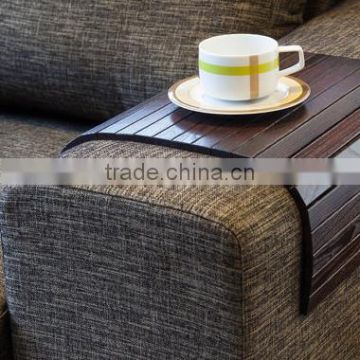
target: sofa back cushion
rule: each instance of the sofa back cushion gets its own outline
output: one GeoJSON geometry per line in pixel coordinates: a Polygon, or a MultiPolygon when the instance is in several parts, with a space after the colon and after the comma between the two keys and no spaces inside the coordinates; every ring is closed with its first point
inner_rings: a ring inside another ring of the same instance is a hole
{"type": "Polygon", "coordinates": [[[130,0],[45,0],[39,1],[17,0],[0,0],[1,27],[0,25],[0,103],[12,104],[68,114],[100,121],[138,103],[170,85],[173,81],[193,74],[196,70],[197,45],[200,40],[218,34],[240,32],[260,33],[276,37],[284,35],[302,22],[305,0],[198,0],[154,0],[150,1],[130,0]]]}

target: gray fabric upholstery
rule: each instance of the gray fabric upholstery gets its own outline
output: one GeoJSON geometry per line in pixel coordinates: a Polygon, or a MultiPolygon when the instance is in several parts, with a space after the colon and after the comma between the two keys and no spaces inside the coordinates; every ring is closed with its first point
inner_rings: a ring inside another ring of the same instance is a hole
{"type": "Polygon", "coordinates": [[[5,284],[4,279],[3,260],[3,256],[1,242],[1,236],[0,239],[0,316],[4,313],[6,309],[5,302],[5,284]]]}
{"type": "Polygon", "coordinates": [[[1,239],[1,230],[0,232],[0,360],[11,360],[12,358],[10,329],[9,316],[5,303],[5,288],[3,268],[3,259],[1,239]]]}
{"type": "Polygon", "coordinates": [[[8,322],[8,317],[7,310],[5,304],[5,289],[3,269],[3,261],[1,241],[1,236],[0,239],[0,360],[8,360],[9,350],[10,344],[9,340],[10,334],[10,330],[8,322]]]}
{"type": "Polygon", "coordinates": [[[89,129],[92,125],[84,124],[79,122],[61,119],[49,116],[40,115],[22,114],[3,110],[0,114],[0,158],[19,157],[54,157],[58,156],[63,147],[76,136],[89,129]]]}
{"type": "MultiPolygon", "coordinates": [[[[89,125],[68,121],[61,120],[53,117],[18,113],[3,110],[0,114],[0,158],[19,157],[56,157],[67,142],[88,129],[89,125]]],[[[10,332],[8,315],[5,303],[5,288],[3,270],[3,261],[1,239],[0,240],[0,360],[6,360],[10,359],[10,332]]]]}
{"type": "Polygon", "coordinates": [[[278,37],[287,33],[302,22],[305,0],[234,0],[206,0],[198,1],[156,0],[152,1],[126,0],[71,0],[55,1],[1,0],[0,11],[2,19],[0,30],[0,102],[14,103],[98,120],[102,120],[138,103],[170,85],[174,81],[194,73],[196,68],[197,45],[200,40],[216,34],[239,32],[262,33],[278,37]]]}
{"type": "MultiPolygon", "coordinates": [[[[243,227],[229,224],[240,220],[235,211],[227,213],[228,223],[216,221],[216,217],[223,216],[220,208],[211,207],[215,218],[202,217],[194,211],[187,211],[124,198],[65,188],[25,188],[6,191],[2,226],[7,279],[9,308],[12,315],[14,351],[17,359],[153,359],[242,359],[245,351],[249,351],[247,340],[252,325],[243,306],[251,292],[246,293],[253,277],[265,275],[268,269],[258,268],[254,262],[262,261],[247,249],[254,240],[258,247],[264,235],[271,243],[281,235],[292,242],[300,237],[300,229],[291,225],[298,220],[296,209],[277,207],[275,212],[270,203],[282,201],[285,192],[261,192],[263,202],[257,202],[259,226],[263,229],[251,229],[259,236],[255,238],[248,232],[254,225],[249,217],[246,221],[244,214],[249,212],[248,205],[238,209],[243,227]],[[286,217],[290,221],[270,229],[263,217],[269,218],[270,213],[278,224],[286,217]],[[20,212],[12,210],[22,204],[20,212]],[[21,222],[21,235],[16,226],[21,222]]],[[[254,198],[251,192],[239,190],[238,196],[249,205],[254,198]]],[[[286,259],[284,253],[271,254],[286,259]]],[[[216,200],[222,202],[221,190],[216,200]]],[[[197,196],[206,199],[206,192],[197,196]]],[[[227,197],[235,194],[229,191],[227,197]]]]}
{"type": "Polygon", "coordinates": [[[303,46],[304,50],[312,52],[338,56],[345,56],[360,59],[360,22],[359,18],[360,10],[360,1],[356,0],[347,0],[342,2],[336,7],[322,15],[315,18],[283,38],[280,43],[286,44],[295,43],[303,46]]]}
{"type": "Polygon", "coordinates": [[[9,303],[13,324],[14,351],[17,359],[144,359],[199,358],[237,359],[242,357],[241,276],[239,264],[239,249],[236,240],[231,233],[216,223],[199,219],[192,215],[172,210],[125,200],[116,201],[107,196],[57,189],[37,190],[38,196],[53,198],[53,205],[40,213],[32,206],[39,203],[26,200],[27,196],[34,197],[34,189],[16,194],[25,204],[19,218],[24,236],[13,242],[8,232],[16,220],[6,211],[4,243],[6,254],[17,254],[15,262],[9,257],[6,261],[9,303]],[[28,217],[32,210],[36,225],[32,226],[28,217]],[[43,215],[52,217],[51,230],[43,215]],[[17,268],[21,279],[11,279],[17,268]],[[20,255],[16,246],[24,240],[20,255]],[[65,211],[69,200],[72,205],[65,211]],[[35,234],[45,232],[40,237],[35,234]]]}

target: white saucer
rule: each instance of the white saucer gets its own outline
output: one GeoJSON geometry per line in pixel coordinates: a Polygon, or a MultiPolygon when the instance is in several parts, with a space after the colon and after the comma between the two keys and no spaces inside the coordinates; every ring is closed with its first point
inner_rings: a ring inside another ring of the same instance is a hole
{"type": "Polygon", "coordinates": [[[174,84],[169,90],[168,95],[170,100],[178,106],[192,111],[210,114],[231,115],[235,115],[258,114],[276,111],[292,107],[305,101],[310,95],[311,90],[308,84],[301,80],[294,77],[284,77],[280,79],[278,87],[274,93],[267,97],[255,100],[243,101],[229,101],[212,98],[205,95],[200,85],[200,79],[196,76],[182,80],[174,84]]]}

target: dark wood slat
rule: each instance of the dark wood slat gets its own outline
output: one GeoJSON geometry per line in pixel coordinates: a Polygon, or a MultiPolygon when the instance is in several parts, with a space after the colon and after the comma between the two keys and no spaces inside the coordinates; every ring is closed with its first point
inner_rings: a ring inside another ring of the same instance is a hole
{"type": "MultiPolygon", "coordinates": [[[[326,131],[340,122],[359,108],[360,104],[360,86],[330,105],[324,110],[312,118],[311,121],[306,121],[305,124],[299,127],[284,138],[266,150],[258,154],[262,157],[272,157],[274,156],[283,157],[292,156],[295,152],[295,154],[304,147],[304,138],[309,143],[315,140],[326,131]]],[[[360,82],[360,75],[359,77],[359,84],[360,82]]]]}
{"type": "MultiPolygon", "coordinates": [[[[245,128],[246,126],[251,124],[253,127],[255,123],[256,124],[263,123],[264,116],[249,115],[249,116],[242,117],[239,119],[238,117],[234,118],[224,119],[222,124],[218,125],[210,126],[208,123],[202,134],[204,134],[195,141],[191,142],[195,145],[199,145],[201,146],[212,147],[219,142],[219,138],[223,139],[234,133],[239,127],[245,128]]],[[[238,133],[237,139],[241,139],[241,134],[238,133]]],[[[244,136],[248,136],[247,135],[244,131],[244,136]]]]}
{"type": "MultiPolygon", "coordinates": [[[[251,157],[256,156],[271,157],[274,152],[271,150],[265,150],[272,148],[270,141],[276,146],[276,142],[287,136],[289,136],[292,132],[303,124],[311,120],[325,109],[335,102],[341,99],[343,95],[343,89],[348,87],[349,83],[354,84],[358,80],[354,81],[351,77],[346,79],[341,83],[331,88],[320,96],[310,101],[303,107],[288,115],[286,119],[282,122],[278,123],[276,127],[271,127],[260,136],[249,142],[236,151],[241,152],[245,155],[251,157]]],[[[356,89],[356,93],[349,94],[350,97],[338,104],[342,104],[345,101],[357,101],[356,97],[358,92],[356,89]]],[[[296,148],[293,146],[288,152],[289,157],[301,149],[296,148]]],[[[305,146],[311,142],[311,139],[303,138],[307,141],[304,144],[305,146]]],[[[281,151],[275,156],[285,156],[281,151]]],[[[277,151],[282,148],[276,147],[277,151]]],[[[345,116],[349,113],[347,110],[345,116]]],[[[353,103],[353,108],[356,106],[353,103]]]]}
{"type": "MultiPolygon", "coordinates": [[[[349,77],[326,91],[319,96],[312,99],[302,107],[297,109],[289,114],[285,119],[281,119],[282,121],[277,123],[275,127],[270,126],[264,133],[252,140],[246,143],[235,151],[240,152],[249,157],[258,156],[271,157],[272,152],[271,148],[272,144],[276,145],[279,140],[288,136],[299,127],[309,121],[319,114],[324,111],[335,102],[341,99],[344,95],[344,89],[348,90],[350,88],[352,91],[354,86],[358,84],[358,79],[351,77],[349,77]]],[[[346,99],[345,101],[350,101],[356,97],[357,89],[355,89],[356,93],[350,94],[350,99],[346,99]]],[[[292,148],[288,153],[289,157],[294,155],[297,151],[292,148]]],[[[303,146],[307,145],[312,141],[305,138],[306,141],[303,146]]],[[[279,152],[278,157],[284,156],[279,152]]]]}
{"type": "Polygon", "coordinates": [[[358,224],[352,224],[349,228],[344,231],[342,235],[349,241],[347,242],[343,242],[336,253],[334,257],[329,261],[319,270],[314,274],[312,284],[312,291],[314,292],[322,287],[322,285],[328,281],[334,273],[336,273],[346,262],[352,255],[357,253],[360,249],[360,236],[359,231],[358,224]],[[355,232],[357,234],[354,236],[355,232]]]}
{"type": "Polygon", "coordinates": [[[184,109],[179,108],[179,109],[161,119],[150,125],[135,133],[138,135],[147,136],[153,136],[161,131],[163,131],[184,119],[188,116],[192,114],[192,112],[184,109]]]}
{"type": "Polygon", "coordinates": [[[326,221],[323,225],[319,227],[312,233],[313,241],[313,253],[316,255],[319,250],[342,229],[346,227],[349,222],[357,216],[360,212],[360,192],[349,201],[343,206],[334,213],[329,215],[326,221]]]}
{"type": "MultiPolygon", "coordinates": [[[[179,141],[179,142],[191,144],[213,130],[215,128],[219,129],[220,128],[226,126],[226,123],[224,126],[224,118],[214,115],[210,115],[212,116],[206,115],[207,116],[202,115],[203,118],[206,118],[206,121],[202,121],[198,123],[198,124],[191,128],[191,131],[186,132],[177,137],[171,140],[179,141]]],[[[226,117],[226,121],[230,122],[232,121],[236,121],[236,117],[226,117]]]]}
{"type": "Polygon", "coordinates": [[[310,220],[310,224],[312,229],[316,229],[321,223],[325,221],[330,214],[332,214],[350,200],[354,196],[358,193],[360,193],[360,186],[354,185],[348,185],[346,186],[338,186],[334,188],[311,206],[308,210],[310,220]]]}
{"type": "Polygon", "coordinates": [[[160,139],[171,141],[186,132],[193,128],[194,126],[203,120],[200,116],[194,116],[194,114],[192,114],[181,120],[177,123],[170,127],[160,131],[157,134],[153,135],[160,139]]]}
{"type": "Polygon", "coordinates": [[[120,123],[123,123],[118,128],[116,132],[118,134],[135,134],[140,131],[146,127],[151,125],[156,122],[173,113],[179,110],[177,106],[171,103],[170,103],[150,114],[143,117],[140,122],[139,120],[130,123],[126,121],[120,123]]]}
{"type": "MultiPolygon", "coordinates": [[[[216,127],[220,126],[223,122],[221,118],[215,115],[199,114],[195,114],[193,113],[188,119],[192,121],[194,120],[193,125],[195,125],[191,127],[191,132],[192,134],[197,136],[197,135],[201,136],[201,132],[203,132],[203,129],[207,129],[209,127],[216,127]],[[200,119],[200,121],[196,120],[200,119]]],[[[185,131],[179,135],[172,138],[171,141],[180,141],[186,143],[191,143],[191,141],[186,141],[187,137],[189,134],[185,131]]]]}
{"type": "MultiPolygon", "coordinates": [[[[348,248],[354,239],[358,237],[360,232],[360,217],[358,216],[339,233],[335,235],[335,237],[330,240],[320,249],[315,253],[313,257],[314,265],[314,278],[317,277],[318,278],[320,273],[323,273],[325,268],[332,264],[331,266],[341,265],[338,255],[339,255],[348,248]]],[[[360,249],[360,242],[357,246],[356,250],[360,249]]],[[[313,282],[313,288],[318,286],[313,282]]]]}
{"type": "MultiPolygon", "coordinates": [[[[339,125],[334,127],[312,143],[302,151],[295,155],[295,157],[309,158],[324,157],[322,158],[331,157],[349,157],[352,152],[351,150],[360,140],[353,140],[358,137],[360,132],[360,124],[357,120],[356,122],[359,111],[357,111],[343,120],[339,125]],[[342,139],[342,142],[337,141],[338,137],[342,139]],[[349,144],[350,140],[354,142],[349,144]]],[[[318,214],[322,214],[321,209],[322,200],[318,199],[330,191],[330,196],[326,196],[327,199],[331,198],[331,201],[327,201],[325,205],[325,210],[327,214],[331,213],[332,208],[342,205],[341,201],[348,199],[349,193],[352,193],[352,186],[345,186],[346,192],[338,192],[342,195],[335,195],[332,190],[332,186],[322,185],[313,185],[309,186],[296,186],[304,201],[309,208],[309,215],[313,202],[318,206],[316,212],[311,212],[311,220],[313,224],[318,218],[318,214]]],[[[338,186],[337,189],[338,190],[344,187],[338,186]]],[[[352,156],[357,156],[355,151],[352,156]]],[[[360,153],[358,153],[357,157],[360,157],[360,153]]]]}
{"type": "Polygon", "coordinates": [[[325,86],[321,87],[316,87],[317,81],[311,86],[312,90],[312,94],[309,100],[305,105],[288,112],[286,117],[273,120],[270,126],[268,126],[248,141],[242,144],[233,151],[240,153],[245,156],[252,157],[256,156],[260,154],[287,135],[319,113],[336,101],[340,99],[344,96],[344,92],[348,93],[359,86],[360,78],[360,70],[358,71],[360,64],[355,67],[348,64],[338,68],[334,75],[334,65],[336,68],[336,63],[332,62],[328,64],[327,72],[323,72],[320,66],[316,71],[320,77],[321,73],[324,76],[322,80],[326,79],[325,86]]]}
{"type": "Polygon", "coordinates": [[[296,154],[295,157],[300,158],[305,158],[309,157],[316,158],[332,157],[335,153],[339,151],[344,147],[344,143],[349,143],[353,140],[360,136],[360,109],[355,111],[351,114],[343,119],[340,123],[316,139],[316,140],[296,154]],[[337,137],[341,137],[343,139],[341,143],[335,140],[337,137]]]}
{"type": "Polygon", "coordinates": [[[170,100],[168,99],[167,92],[163,92],[157,97],[152,101],[149,102],[143,106],[140,106],[138,110],[132,113],[128,116],[122,117],[120,118],[115,122],[109,126],[106,127],[99,132],[115,133],[127,126],[128,126],[156,112],[171,104],[170,100]]]}
{"type": "Polygon", "coordinates": [[[360,263],[360,251],[352,255],[341,267],[338,271],[330,276],[328,281],[325,283],[318,289],[310,295],[309,299],[308,308],[308,312],[313,311],[315,307],[325,299],[330,293],[336,289],[338,285],[342,283],[351,273],[357,269],[360,263]]]}

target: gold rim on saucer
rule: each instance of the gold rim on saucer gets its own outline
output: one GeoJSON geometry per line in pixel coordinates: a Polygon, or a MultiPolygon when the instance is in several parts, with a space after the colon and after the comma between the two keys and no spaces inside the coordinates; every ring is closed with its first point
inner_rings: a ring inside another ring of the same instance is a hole
{"type": "Polygon", "coordinates": [[[193,76],[176,82],[169,90],[168,95],[170,100],[178,106],[192,111],[210,114],[225,115],[243,115],[267,113],[286,109],[297,105],[303,102],[310,96],[311,90],[309,85],[302,80],[292,76],[280,78],[278,94],[270,95],[269,97],[255,100],[245,101],[228,101],[206,98],[202,92],[198,76],[193,76]]]}

